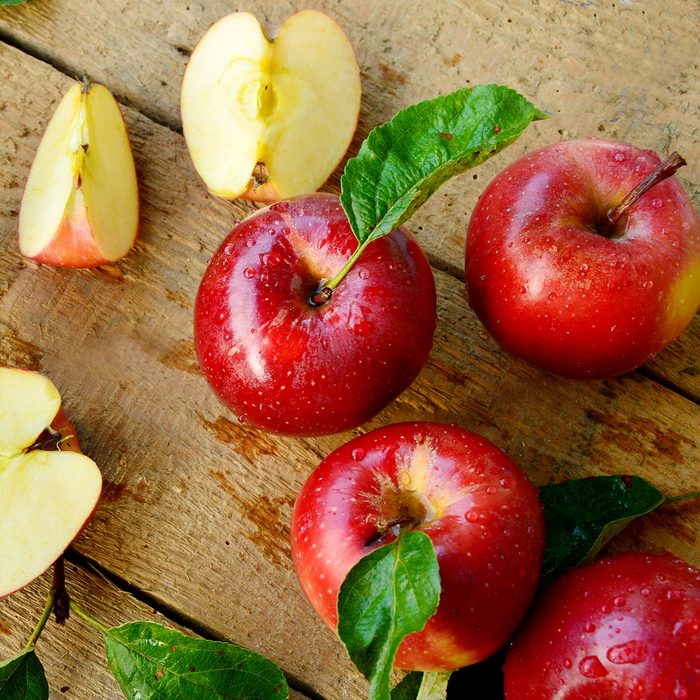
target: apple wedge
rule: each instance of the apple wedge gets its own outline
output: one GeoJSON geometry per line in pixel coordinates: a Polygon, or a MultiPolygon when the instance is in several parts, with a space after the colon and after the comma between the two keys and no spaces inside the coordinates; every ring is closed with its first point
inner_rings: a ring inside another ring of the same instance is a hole
{"type": "Polygon", "coordinates": [[[23,197],[19,217],[19,243],[22,254],[39,262],[61,267],[92,267],[116,261],[128,253],[136,240],[139,209],[136,173],[127,130],[118,104],[107,88],[98,84],[73,84],[59,104],[44,134],[31,169],[23,197]]]}
{"type": "Polygon", "coordinates": [[[322,185],[340,162],[350,143],[358,121],[361,93],[359,70],[352,46],[341,27],[324,13],[309,10],[297,13],[283,23],[275,40],[268,42],[258,21],[251,13],[239,12],[223,17],[207,31],[191,55],[182,83],[181,108],[184,133],[195,168],[213,194],[227,198],[242,197],[256,201],[269,202],[313,192],[322,185]]]}
{"type": "Polygon", "coordinates": [[[0,553],[0,598],[18,590],[45,571],[63,552],[78,535],[93,513],[100,497],[102,482],[100,471],[93,461],[77,451],[77,440],[71,435],[73,431],[62,410],[60,395],[50,380],[37,373],[13,368],[0,368],[0,553]],[[74,446],[65,447],[72,440],[74,446]]]}

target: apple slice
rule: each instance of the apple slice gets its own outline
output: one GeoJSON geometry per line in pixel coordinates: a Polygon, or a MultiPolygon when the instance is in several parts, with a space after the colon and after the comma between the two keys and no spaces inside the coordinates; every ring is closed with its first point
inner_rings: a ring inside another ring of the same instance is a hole
{"type": "Polygon", "coordinates": [[[73,84],[59,104],[44,134],[32,166],[22,201],[19,218],[19,243],[22,254],[40,262],[61,267],[92,267],[115,261],[127,254],[134,244],[138,226],[138,188],[134,163],[126,127],[118,103],[102,84],[73,84]]]}
{"type": "Polygon", "coordinates": [[[51,381],[37,373],[11,368],[0,368],[0,553],[0,598],[19,589],[41,574],[56,560],[80,532],[94,511],[100,496],[102,483],[100,471],[92,460],[77,451],[61,451],[61,441],[54,441],[52,423],[66,439],[72,428],[62,411],[60,396],[51,381]],[[49,435],[47,442],[58,446],[56,450],[33,449],[38,438],[49,435]]]}
{"type": "Polygon", "coordinates": [[[182,84],[181,106],[184,134],[196,169],[212,193],[225,198],[243,197],[252,200],[268,202],[313,192],[323,184],[341,160],[351,141],[359,115],[361,92],[359,70],[351,44],[340,26],[325,14],[315,11],[301,11],[283,22],[275,42],[268,42],[255,16],[244,12],[230,14],[213,25],[199,42],[189,61],[182,84]]]}

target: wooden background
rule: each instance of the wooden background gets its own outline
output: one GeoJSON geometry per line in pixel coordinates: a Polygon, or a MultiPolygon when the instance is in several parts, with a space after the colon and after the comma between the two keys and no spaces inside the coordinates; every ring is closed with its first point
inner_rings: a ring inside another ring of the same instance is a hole
{"type": "MultiPolygon", "coordinates": [[[[625,140],[666,153],[678,149],[690,162],[679,178],[700,207],[700,147],[697,37],[700,3],[680,0],[615,0],[273,1],[233,3],[222,0],[31,0],[0,11],[0,363],[42,370],[57,383],[86,451],[102,468],[107,489],[95,519],[69,553],[68,584],[76,600],[109,624],[159,616],[208,637],[239,643],[273,658],[287,673],[295,698],[363,698],[367,685],[346,658],[340,643],[314,616],[297,587],[289,558],[288,523],[294,496],[320,459],[351,436],[347,434],[317,439],[282,439],[242,426],[218,402],[199,374],[192,344],[192,306],[200,275],[225,233],[251,209],[249,204],[214,200],[194,173],[181,135],[178,96],[183,69],[196,42],[211,23],[234,8],[254,11],[271,34],[290,13],[308,7],[322,9],[342,23],[357,51],[364,91],[360,123],[351,154],[372,127],[414,101],[482,81],[512,85],[554,117],[531,128],[518,143],[480,168],[446,185],[410,222],[435,269],[440,319],[431,360],[413,386],[359,433],[388,422],[409,419],[453,421],[483,434],[508,452],[538,484],[584,475],[629,472],[644,476],[669,495],[699,488],[700,320],[644,369],[617,380],[585,383],[554,378],[506,354],[487,335],[465,302],[462,249],[468,216],[484,184],[518,154],[564,137],[595,136],[625,140]],[[124,106],[141,185],[142,225],[136,249],[120,263],[89,271],[56,270],[22,259],[16,245],[17,211],[30,165],[49,117],[73,78],[85,75],[108,86],[124,106]]],[[[62,630],[51,623],[38,646],[55,698],[121,698],[105,666],[99,636],[76,619],[62,630]]],[[[628,528],[615,549],[669,550],[699,565],[700,504],[687,503],[663,509],[628,528]]],[[[0,658],[21,649],[34,625],[50,582],[47,576],[0,603],[0,658]]],[[[338,191],[338,172],[325,188],[338,191]]]]}

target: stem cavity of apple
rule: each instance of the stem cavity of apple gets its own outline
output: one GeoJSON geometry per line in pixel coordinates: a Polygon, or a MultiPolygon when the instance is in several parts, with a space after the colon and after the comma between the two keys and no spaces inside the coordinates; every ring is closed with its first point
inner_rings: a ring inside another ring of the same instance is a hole
{"type": "Polygon", "coordinates": [[[607,212],[607,218],[610,224],[615,224],[624,213],[648,191],[657,184],[671,176],[682,166],[686,165],[685,159],[676,152],[674,152],[666,159],[654,170],[637,184],[623,199],[618,205],[607,212]]]}

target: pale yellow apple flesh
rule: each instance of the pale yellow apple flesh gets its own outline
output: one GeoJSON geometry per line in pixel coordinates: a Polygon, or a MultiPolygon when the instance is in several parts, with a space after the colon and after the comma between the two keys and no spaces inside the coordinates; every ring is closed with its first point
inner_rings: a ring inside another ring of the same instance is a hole
{"type": "Polygon", "coordinates": [[[313,192],[321,186],[339,163],[348,147],[357,124],[361,95],[359,71],[352,47],[341,27],[327,15],[316,11],[302,11],[284,21],[274,42],[268,41],[255,17],[245,11],[228,15],[212,26],[200,41],[191,57],[183,79],[181,105],[184,135],[195,167],[211,192],[226,199],[243,196],[260,201],[270,201],[313,192]]]}
{"type": "Polygon", "coordinates": [[[102,481],[100,472],[94,462],[84,455],[70,451],[27,450],[50,425],[60,408],[60,397],[54,385],[46,378],[33,372],[0,367],[0,598],[14,592],[41,574],[58,558],[79,533],[94,511],[101,493],[102,481]]]}
{"type": "Polygon", "coordinates": [[[19,242],[21,252],[26,256],[47,264],[66,267],[90,267],[116,261],[128,253],[135,241],[138,225],[138,188],[134,163],[126,127],[119,106],[109,91],[102,85],[75,84],[68,91],[58,106],[44,134],[32,166],[22,201],[19,218],[19,242]]]}

